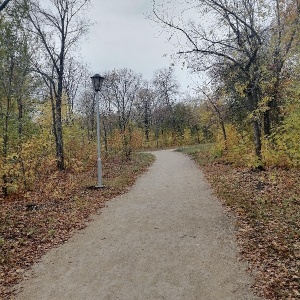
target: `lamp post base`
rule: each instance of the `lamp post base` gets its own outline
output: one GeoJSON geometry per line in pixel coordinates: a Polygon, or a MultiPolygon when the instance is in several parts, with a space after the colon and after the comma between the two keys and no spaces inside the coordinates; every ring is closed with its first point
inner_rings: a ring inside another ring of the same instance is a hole
{"type": "Polygon", "coordinates": [[[105,185],[96,185],[95,187],[96,189],[105,188],[105,185]]]}

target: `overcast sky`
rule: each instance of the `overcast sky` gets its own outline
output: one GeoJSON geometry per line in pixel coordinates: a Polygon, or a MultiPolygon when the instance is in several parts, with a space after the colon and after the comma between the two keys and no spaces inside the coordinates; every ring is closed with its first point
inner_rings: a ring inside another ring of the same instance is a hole
{"type": "MultiPolygon", "coordinates": [[[[96,24],[90,29],[87,40],[83,41],[81,48],[83,58],[90,66],[94,73],[98,73],[115,69],[127,68],[131,69],[137,73],[141,73],[145,79],[150,80],[157,69],[164,67],[168,67],[172,62],[170,55],[176,52],[176,48],[168,42],[166,34],[161,34],[161,29],[145,16],[152,11],[152,0],[93,0],[89,15],[90,20],[96,24]]],[[[186,70],[182,70],[179,64],[175,70],[175,74],[183,92],[188,89],[187,87],[192,84],[192,79],[186,70]]]]}

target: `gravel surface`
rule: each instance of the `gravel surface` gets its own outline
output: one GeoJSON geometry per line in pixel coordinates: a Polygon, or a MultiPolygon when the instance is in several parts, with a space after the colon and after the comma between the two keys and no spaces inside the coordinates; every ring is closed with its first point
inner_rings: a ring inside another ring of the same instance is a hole
{"type": "Polygon", "coordinates": [[[217,300],[222,299],[235,300],[257,299],[250,290],[252,279],[246,271],[246,265],[238,261],[238,252],[234,232],[234,219],[226,214],[220,203],[214,196],[201,171],[187,156],[170,150],[153,152],[157,159],[147,173],[140,177],[132,189],[126,194],[118,197],[109,202],[100,215],[94,216],[93,221],[61,247],[51,250],[27,275],[28,279],[24,280],[17,288],[19,292],[17,299],[27,300],[61,299],[107,299],[142,300],[149,299],[192,300],[217,300]]]}

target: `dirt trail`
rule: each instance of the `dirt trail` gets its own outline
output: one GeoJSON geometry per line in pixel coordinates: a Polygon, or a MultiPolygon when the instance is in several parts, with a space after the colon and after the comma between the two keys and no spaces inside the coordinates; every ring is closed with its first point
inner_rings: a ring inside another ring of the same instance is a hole
{"type": "Polygon", "coordinates": [[[245,271],[245,265],[237,261],[237,247],[234,235],[234,221],[224,213],[222,206],[214,197],[200,170],[187,156],[168,150],[155,152],[157,160],[147,173],[140,178],[130,192],[109,202],[107,207],[83,230],[62,246],[49,252],[33,269],[31,277],[19,285],[20,294],[17,299],[48,299],[55,300],[70,299],[143,300],[147,299],[190,300],[235,300],[257,299],[250,290],[252,280],[245,271]]]}

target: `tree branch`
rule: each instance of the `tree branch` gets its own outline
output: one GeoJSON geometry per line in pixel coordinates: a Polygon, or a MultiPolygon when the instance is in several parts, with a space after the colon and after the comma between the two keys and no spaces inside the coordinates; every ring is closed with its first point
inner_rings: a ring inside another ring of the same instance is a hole
{"type": "Polygon", "coordinates": [[[2,11],[7,5],[10,1],[11,0],[6,0],[1,3],[0,4],[0,11],[2,11]]]}

